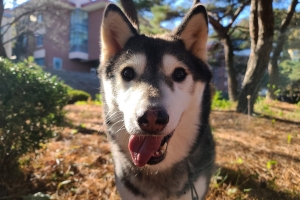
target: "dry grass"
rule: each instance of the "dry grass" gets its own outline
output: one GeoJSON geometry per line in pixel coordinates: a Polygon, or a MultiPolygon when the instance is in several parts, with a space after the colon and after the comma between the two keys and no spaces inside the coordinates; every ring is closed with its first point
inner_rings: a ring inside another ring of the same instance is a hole
{"type": "MultiPolygon", "coordinates": [[[[220,111],[213,111],[211,117],[211,122],[217,146],[217,162],[216,173],[212,180],[211,187],[207,199],[211,200],[220,199],[254,199],[279,200],[300,199],[300,127],[300,123],[282,122],[276,120],[254,117],[250,117],[232,112],[220,111]]],[[[58,129],[58,137],[36,152],[25,156],[21,159],[22,169],[27,175],[28,187],[31,194],[38,192],[47,193],[54,199],[119,199],[115,187],[113,171],[113,164],[108,143],[103,132],[101,113],[101,107],[89,105],[83,106],[69,106],[65,108],[68,112],[67,117],[69,121],[63,129],[58,129]]],[[[280,104],[281,109],[286,109],[285,104],[280,104]]]]}
{"type": "Polygon", "coordinates": [[[23,166],[23,170],[30,174],[31,189],[32,193],[39,192],[48,193],[54,199],[61,199],[65,200],[70,199],[119,199],[115,187],[113,170],[113,162],[111,157],[110,148],[103,131],[101,115],[101,107],[97,106],[66,106],[67,116],[71,123],[67,123],[67,127],[57,130],[59,135],[57,139],[47,144],[40,150],[35,153],[24,156],[22,160],[28,160],[23,166]]]}
{"type": "Polygon", "coordinates": [[[211,190],[208,199],[275,199],[300,199],[296,194],[300,195],[300,140],[299,133],[300,127],[299,123],[276,122],[270,119],[248,117],[240,114],[227,112],[213,112],[211,123],[214,130],[214,134],[217,145],[217,165],[221,167],[223,172],[219,177],[220,181],[227,176],[227,179],[217,187],[212,184],[211,190]]]}

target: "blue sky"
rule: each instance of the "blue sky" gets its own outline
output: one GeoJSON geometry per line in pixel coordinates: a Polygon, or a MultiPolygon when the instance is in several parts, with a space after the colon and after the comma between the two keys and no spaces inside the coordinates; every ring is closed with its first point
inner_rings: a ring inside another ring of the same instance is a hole
{"type": "MultiPolygon", "coordinates": [[[[12,2],[14,1],[10,0],[6,0],[8,1],[3,1],[8,3],[5,3],[5,8],[12,8],[12,2]]],[[[27,0],[17,0],[17,3],[20,4],[25,2],[27,0]]]]}

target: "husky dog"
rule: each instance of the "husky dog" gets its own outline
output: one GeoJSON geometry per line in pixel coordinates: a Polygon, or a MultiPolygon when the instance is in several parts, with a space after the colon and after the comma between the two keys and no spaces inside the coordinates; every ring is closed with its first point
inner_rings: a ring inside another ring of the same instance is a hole
{"type": "Polygon", "coordinates": [[[206,45],[208,34],[208,27],[207,14],[203,5],[197,4],[188,12],[180,26],[172,34],[161,36],[148,36],[140,34],[120,8],[113,4],[109,4],[105,9],[101,30],[101,63],[99,73],[101,81],[101,90],[103,99],[104,117],[110,143],[115,166],[116,185],[122,199],[131,200],[200,199],[204,199],[209,186],[210,179],[215,157],[214,143],[209,122],[209,118],[211,103],[210,88],[209,83],[212,75],[206,62],[206,45]]]}

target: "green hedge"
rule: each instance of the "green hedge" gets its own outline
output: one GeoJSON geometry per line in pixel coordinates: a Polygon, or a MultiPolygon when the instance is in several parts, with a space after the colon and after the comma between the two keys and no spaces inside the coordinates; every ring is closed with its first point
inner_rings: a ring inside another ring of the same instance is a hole
{"type": "Polygon", "coordinates": [[[7,60],[0,58],[0,178],[2,172],[18,159],[22,154],[40,147],[40,144],[47,141],[47,139],[53,137],[53,130],[54,126],[58,125],[63,121],[64,113],[63,108],[66,104],[68,100],[67,89],[57,78],[45,72],[38,66],[27,61],[15,64],[7,60]]]}
{"type": "Polygon", "coordinates": [[[68,92],[68,96],[69,100],[68,103],[71,104],[72,104],[78,101],[88,101],[86,100],[91,99],[91,95],[88,93],[84,91],[80,90],[69,89],[68,92]]]}

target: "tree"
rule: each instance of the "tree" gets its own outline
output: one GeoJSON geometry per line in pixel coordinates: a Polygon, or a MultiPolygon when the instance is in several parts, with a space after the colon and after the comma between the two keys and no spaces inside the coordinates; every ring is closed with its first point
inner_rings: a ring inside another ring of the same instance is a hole
{"type": "MultiPolygon", "coordinates": [[[[13,27],[16,29],[15,34],[12,38],[6,41],[0,40],[0,57],[7,57],[4,47],[5,43],[11,42],[15,40],[21,36],[28,35],[33,35],[37,31],[43,28],[47,28],[52,27],[56,20],[61,20],[61,17],[64,11],[65,13],[69,7],[69,5],[59,0],[30,0],[13,9],[13,18],[10,23],[8,23],[1,25],[1,30],[0,37],[7,33],[8,30],[13,27]],[[43,15],[43,22],[37,22],[37,15],[43,15]]],[[[5,0],[0,0],[0,15],[3,16],[4,12],[5,4],[12,3],[14,1],[5,0]]],[[[2,16],[0,22],[2,22],[2,16]]]]}
{"type": "Polygon", "coordinates": [[[278,39],[277,39],[275,48],[274,48],[272,57],[268,67],[269,79],[269,90],[267,96],[267,98],[274,100],[275,100],[277,96],[275,92],[278,88],[278,81],[279,75],[278,62],[280,55],[287,40],[288,36],[288,28],[291,22],[293,16],[295,12],[295,9],[298,3],[298,0],[292,0],[288,9],[288,11],[285,18],[283,19],[279,30],[279,34],[278,39]]]}
{"type": "Polygon", "coordinates": [[[267,68],[270,56],[272,45],[273,40],[274,22],[274,17],[272,3],[274,2],[271,0],[251,0],[250,22],[249,26],[250,30],[251,44],[251,51],[244,80],[243,79],[242,90],[238,99],[237,112],[248,113],[248,99],[250,102],[249,112],[253,114],[253,109],[254,105],[264,73],[267,68]]]}
{"type": "MultiPolygon", "coordinates": [[[[238,84],[236,74],[234,67],[234,46],[232,38],[232,34],[234,33],[235,29],[239,28],[239,26],[235,26],[234,24],[236,20],[245,7],[250,4],[250,0],[237,0],[235,1],[229,1],[221,6],[216,6],[218,1],[211,2],[211,4],[209,4],[207,9],[209,10],[208,15],[209,22],[213,27],[217,34],[220,40],[223,45],[225,58],[225,65],[228,76],[227,75],[228,91],[229,99],[232,101],[236,101],[238,96],[238,84]],[[224,21],[228,21],[229,19],[229,23],[225,25],[224,21]]],[[[195,4],[198,1],[194,1],[195,4]]]]}

